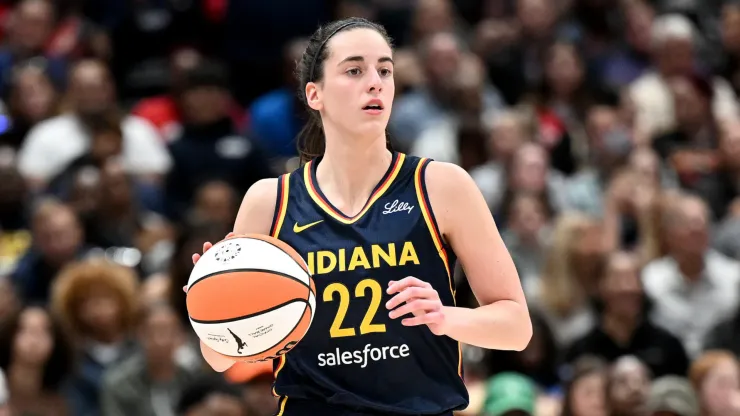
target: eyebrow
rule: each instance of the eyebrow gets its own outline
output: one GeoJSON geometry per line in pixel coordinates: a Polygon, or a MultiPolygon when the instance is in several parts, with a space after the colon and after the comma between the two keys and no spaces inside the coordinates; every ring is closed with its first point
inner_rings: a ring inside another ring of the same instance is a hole
{"type": "MultiPolygon", "coordinates": [[[[338,65],[338,66],[344,63],[349,62],[364,62],[365,60],[363,56],[349,56],[341,61],[338,65]]],[[[391,64],[395,64],[394,63],[391,57],[387,56],[383,56],[378,59],[378,63],[390,62],[391,64]]]]}

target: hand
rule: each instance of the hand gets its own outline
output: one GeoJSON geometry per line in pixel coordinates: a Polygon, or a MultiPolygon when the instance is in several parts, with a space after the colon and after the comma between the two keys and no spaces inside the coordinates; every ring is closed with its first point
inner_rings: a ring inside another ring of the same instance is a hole
{"type": "Polygon", "coordinates": [[[399,281],[390,281],[387,294],[398,294],[386,303],[386,308],[392,311],[388,315],[392,320],[410,313],[415,316],[412,318],[405,318],[400,322],[406,326],[416,326],[424,324],[436,335],[444,335],[444,318],[443,307],[437,291],[428,283],[414,277],[407,277],[399,281]]]}
{"type": "MultiPolygon", "coordinates": [[[[211,242],[206,242],[203,244],[203,248],[202,252],[204,253],[214,246],[211,242]]],[[[199,260],[201,258],[202,254],[194,253],[192,257],[193,264],[196,264],[199,260]]],[[[224,240],[232,237],[236,234],[234,232],[230,232],[225,236],[224,240]]],[[[186,285],[184,287],[183,285],[183,290],[186,294],[187,292],[187,285],[186,285]]]]}

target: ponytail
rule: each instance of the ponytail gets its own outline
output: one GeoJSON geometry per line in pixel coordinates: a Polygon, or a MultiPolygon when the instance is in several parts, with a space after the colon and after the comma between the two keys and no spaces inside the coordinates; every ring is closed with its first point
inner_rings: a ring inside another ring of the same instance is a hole
{"type": "Polygon", "coordinates": [[[309,112],[309,118],[307,122],[300,131],[297,140],[297,148],[300,159],[299,163],[302,165],[315,158],[323,155],[325,150],[325,139],[321,121],[317,113],[313,112],[309,112]]]}

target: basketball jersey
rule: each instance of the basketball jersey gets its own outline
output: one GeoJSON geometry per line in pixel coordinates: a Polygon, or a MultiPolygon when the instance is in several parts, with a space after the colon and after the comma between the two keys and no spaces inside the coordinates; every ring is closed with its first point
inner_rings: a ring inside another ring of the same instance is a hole
{"type": "Polygon", "coordinates": [[[448,336],[435,336],[426,325],[408,327],[401,324],[402,318],[390,319],[385,304],[393,297],[386,292],[390,282],[413,276],[430,283],[438,292],[444,306],[455,305],[451,272],[457,259],[440,234],[427,195],[423,176],[430,161],[394,152],[391,165],[360,212],[351,218],[332,206],[317,185],[316,168],[321,159],[314,159],[295,171],[280,177],[276,208],[271,234],[294,248],[306,261],[315,281],[317,301],[313,323],[304,338],[290,351],[275,361],[275,394],[281,396],[280,407],[290,406],[290,398],[314,400],[359,411],[383,414],[438,414],[468,406],[468,394],[462,379],[462,358],[460,344],[448,336]]]}

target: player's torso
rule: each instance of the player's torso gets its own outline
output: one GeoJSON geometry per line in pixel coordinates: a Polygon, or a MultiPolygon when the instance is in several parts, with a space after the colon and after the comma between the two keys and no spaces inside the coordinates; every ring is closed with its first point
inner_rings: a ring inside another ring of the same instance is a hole
{"type": "Polygon", "coordinates": [[[390,168],[361,212],[353,218],[346,217],[328,202],[315,183],[315,160],[282,180],[273,234],[293,247],[304,257],[313,275],[317,291],[317,307],[312,325],[304,339],[276,364],[278,371],[276,390],[279,395],[321,399],[327,402],[373,408],[383,411],[414,414],[440,412],[465,404],[467,397],[461,378],[462,369],[459,345],[451,338],[434,336],[426,326],[404,327],[399,319],[390,319],[385,304],[392,297],[385,292],[390,282],[412,275],[428,282],[438,291],[444,305],[454,305],[450,272],[454,265],[454,255],[437,234],[421,181],[423,170],[420,159],[396,153],[390,168]]]}

